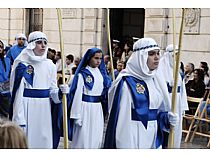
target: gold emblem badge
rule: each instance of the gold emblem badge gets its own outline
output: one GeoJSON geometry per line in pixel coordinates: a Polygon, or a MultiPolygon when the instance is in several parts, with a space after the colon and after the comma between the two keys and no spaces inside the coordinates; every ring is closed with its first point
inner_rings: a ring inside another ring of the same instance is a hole
{"type": "Polygon", "coordinates": [[[87,76],[86,81],[87,83],[91,83],[92,81],[92,77],[91,76],[87,76]]]}
{"type": "Polygon", "coordinates": [[[144,94],[145,89],[143,85],[139,83],[137,83],[136,86],[136,91],[140,94],[144,94]]]}
{"type": "Polygon", "coordinates": [[[31,74],[32,74],[34,70],[33,66],[29,65],[28,66],[28,70],[27,68],[26,73],[31,74]]]}

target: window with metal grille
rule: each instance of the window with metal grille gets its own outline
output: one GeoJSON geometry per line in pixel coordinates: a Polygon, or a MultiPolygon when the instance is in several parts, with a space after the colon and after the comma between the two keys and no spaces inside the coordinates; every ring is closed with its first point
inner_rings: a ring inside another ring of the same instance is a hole
{"type": "Polygon", "coordinates": [[[26,29],[27,33],[25,34],[29,34],[34,31],[43,31],[43,9],[37,8],[29,8],[31,9],[26,9],[26,29]]]}

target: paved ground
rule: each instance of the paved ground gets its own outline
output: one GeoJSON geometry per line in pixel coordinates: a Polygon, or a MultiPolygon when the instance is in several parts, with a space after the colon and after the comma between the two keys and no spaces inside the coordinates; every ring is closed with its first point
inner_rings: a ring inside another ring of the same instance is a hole
{"type": "MultiPolygon", "coordinates": [[[[181,149],[207,149],[207,147],[206,147],[208,142],[207,139],[208,138],[194,138],[196,139],[192,142],[194,143],[184,143],[184,141],[182,141],[181,145],[181,149]]],[[[62,137],[58,148],[63,149],[64,145],[63,144],[63,139],[62,137]]],[[[69,140],[69,148],[70,150],[71,143],[69,140]]]]}
{"type": "MultiPolygon", "coordinates": [[[[184,143],[184,137],[183,137],[181,145],[181,149],[204,149],[208,148],[206,147],[208,143],[208,139],[203,137],[195,137],[193,141],[193,143],[184,143]]],[[[57,147],[63,149],[63,138],[61,138],[61,140],[59,144],[59,147],[57,147]]],[[[69,143],[69,149],[71,145],[71,144],[70,140],[69,143]]],[[[105,123],[104,132],[106,129],[106,125],[105,123]]],[[[105,136],[105,131],[104,134],[105,136]]]]}

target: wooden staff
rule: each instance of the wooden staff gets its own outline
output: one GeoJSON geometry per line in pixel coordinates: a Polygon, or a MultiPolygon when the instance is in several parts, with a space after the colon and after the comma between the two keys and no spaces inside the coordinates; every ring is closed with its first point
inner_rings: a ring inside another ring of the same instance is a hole
{"type": "MultiPolygon", "coordinates": [[[[176,110],[176,103],[177,89],[178,83],[179,69],[180,57],[181,53],[182,41],[183,29],[184,23],[185,9],[182,9],[182,17],[180,30],[179,37],[178,54],[177,54],[175,66],[176,66],[175,69],[175,73],[174,82],[175,80],[172,92],[172,101],[171,110],[174,114],[176,110]]],[[[170,130],[168,144],[168,148],[174,148],[174,127],[172,126],[171,125],[170,130]]]]}
{"type": "MultiPolygon", "coordinates": [[[[65,79],[64,64],[65,60],[64,55],[64,46],[63,41],[62,28],[62,24],[61,9],[59,8],[55,9],[57,10],[58,22],[59,26],[59,30],[60,44],[61,55],[62,67],[62,83],[65,84],[65,79]]],[[[68,136],[67,119],[67,101],[66,96],[64,93],[62,97],[63,113],[63,123],[64,139],[64,149],[68,149],[68,136]]]]}
{"type": "Polygon", "coordinates": [[[110,55],[110,59],[111,67],[112,76],[113,82],[115,79],[114,70],[113,63],[113,59],[111,45],[110,30],[110,13],[108,7],[107,9],[107,31],[108,43],[110,55]]]}
{"type": "Polygon", "coordinates": [[[175,56],[176,50],[176,21],[175,14],[176,16],[175,11],[175,9],[172,9],[173,13],[172,11],[173,15],[173,55],[174,53],[173,58],[173,67],[174,65],[173,70],[173,79],[175,76],[175,68],[176,54],[175,56]]]}

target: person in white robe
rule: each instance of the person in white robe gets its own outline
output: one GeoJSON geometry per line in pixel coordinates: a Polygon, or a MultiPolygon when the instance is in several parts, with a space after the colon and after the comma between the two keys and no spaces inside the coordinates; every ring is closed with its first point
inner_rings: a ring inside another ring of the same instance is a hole
{"type": "MultiPolygon", "coordinates": [[[[179,72],[178,81],[177,93],[176,102],[176,112],[179,116],[179,119],[178,124],[175,128],[174,133],[174,148],[180,148],[182,135],[182,124],[183,116],[186,110],[189,110],[188,106],[187,99],[185,84],[184,79],[182,78],[180,73],[179,72]]],[[[157,75],[161,75],[159,76],[163,78],[161,79],[165,79],[165,83],[167,84],[168,90],[170,97],[170,101],[172,98],[172,89],[174,85],[174,76],[173,74],[174,70],[173,70],[175,66],[174,65],[174,59],[173,44],[171,44],[166,47],[166,51],[160,60],[160,64],[158,70],[157,75]]],[[[178,46],[176,46],[176,53],[178,50],[178,46]]]]}
{"type": "Polygon", "coordinates": [[[104,148],[130,148],[134,149],[143,148],[161,148],[163,140],[162,130],[168,131],[171,123],[171,125],[175,126],[178,119],[177,115],[170,112],[168,113],[170,107],[169,106],[170,103],[166,85],[162,81],[158,76],[155,76],[158,66],[160,57],[159,48],[157,44],[153,39],[149,38],[143,38],[135,42],[134,45],[133,52],[127,63],[126,69],[122,71],[117,78],[113,83],[111,88],[110,88],[108,97],[109,101],[108,101],[110,110],[109,114],[110,114],[107,128],[105,138],[104,148]]]}
{"type": "MultiPolygon", "coordinates": [[[[55,65],[53,64],[51,60],[47,59],[47,38],[45,34],[39,31],[36,31],[29,34],[29,43],[28,45],[15,60],[12,68],[10,84],[11,88],[12,99],[11,103],[12,107],[10,113],[10,119],[17,124],[22,127],[25,132],[27,136],[29,148],[52,148],[53,146],[52,120],[51,113],[51,106],[50,97],[56,104],[61,102],[58,95],[59,88],[57,86],[56,75],[57,73],[55,65]]],[[[67,85],[62,85],[61,91],[64,93],[68,93],[69,89],[67,85]]]]}
{"type": "Polygon", "coordinates": [[[72,95],[70,100],[70,118],[74,120],[73,129],[72,141],[71,148],[84,148],[82,149],[102,148],[102,144],[104,123],[104,116],[107,112],[108,107],[105,106],[106,102],[106,96],[108,89],[111,85],[111,79],[108,77],[103,59],[101,50],[97,48],[92,48],[87,50],[87,51],[79,65],[75,73],[73,81],[71,85],[70,93],[68,94],[72,95]]]}

